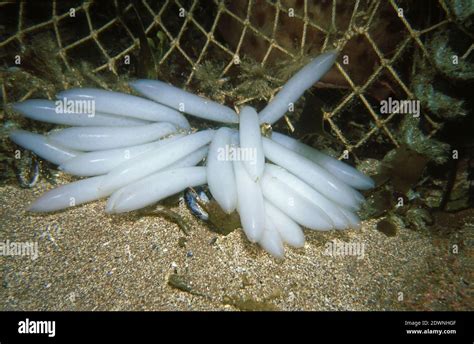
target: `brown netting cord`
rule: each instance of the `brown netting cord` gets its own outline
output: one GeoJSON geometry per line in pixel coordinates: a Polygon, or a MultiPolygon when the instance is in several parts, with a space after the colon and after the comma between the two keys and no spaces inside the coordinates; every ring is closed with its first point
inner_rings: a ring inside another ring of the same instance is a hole
{"type": "MultiPolygon", "coordinates": [[[[363,35],[380,60],[379,65],[362,85],[355,83],[346,71],[344,65],[338,63],[337,67],[349,86],[349,91],[332,110],[324,113],[324,118],[330,126],[341,143],[350,152],[364,144],[372,135],[382,130],[394,146],[399,146],[396,137],[387,124],[397,115],[393,113],[384,119],[374,110],[367,98],[367,89],[380,75],[383,71],[388,72],[405,94],[407,99],[414,99],[414,95],[407,84],[399,76],[393,66],[409,45],[414,45],[429,59],[429,53],[420,38],[430,32],[452,22],[445,0],[438,0],[440,5],[445,11],[445,18],[432,26],[417,31],[404,16],[398,17],[406,29],[407,34],[389,59],[385,57],[373,39],[370,31],[371,25],[378,12],[380,2],[376,1],[365,7],[362,13],[360,0],[354,1],[352,13],[346,33],[336,40],[331,40],[331,33],[311,20],[308,13],[309,0],[304,0],[304,15],[295,12],[295,17],[303,21],[303,31],[301,35],[301,52],[305,51],[307,29],[317,30],[325,35],[322,50],[331,49],[336,46],[341,49],[354,34],[363,35]],[[365,107],[370,118],[376,125],[371,128],[355,143],[348,140],[345,134],[333,119],[338,114],[343,111],[354,98],[358,99],[365,107]],[[363,15],[364,21],[357,20],[363,15]]],[[[173,54],[179,54],[190,66],[190,71],[185,77],[185,86],[190,85],[194,80],[197,67],[209,59],[208,51],[214,46],[225,52],[228,57],[220,76],[225,78],[234,64],[241,58],[241,48],[245,35],[249,32],[268,42],[268,48],[261,63],[265,67],[272,51],[276,50],[292,58],[297,57],[279,44],[275,38],[279,23],[278,16],[287,15],[289,10],[279,1],[267,1],[269,6],[274,6],[275,17],[272,36],[268,37],[251,24],[250,19],[254,4],[253,0],[248,2],[245,20],[228,9],[228,2],[213,0],[216,12],[208,14],[215,16],[209,30],[193,17],[197,7],[203,4],[196,0],[184,4],[177,0],[165,0],[159,7],[153,6],[152,0],[142,0],[140,5],[148,11],[147,16],[152,18],[151,22],[145,26],[145,33],[161,31],[166,35],[169,44],[157,65],[166,65],[173,54]],[[218,24],[224,14],[241,23],[242,28],[236,49],[231,50],[228,45],[217,38],[218,24]],[[183,35],[188,30],[195,31],[206,38],[204,44],[194,57],[189,55],[184,48],[183,35]],[[163,15],[170,6],[185,8],[185,17],[177,34],[171,31],[163,15]]],[[[22,2],[14,5],[7,3],[0,4],[0,11],[9,6],[19,6],[17,26],[16,33],[0,41],[0,49],[5,48],[16,40],[20,45],[27,44],[24,40],[25,35],[49,28],[54,31],[58,49],[57,53],[67,69],[73,68],[68,57],[74,49],[93,42],[103,56],[103,63],[94,67],[92,72],[98,74],[107,71],[119,76],[119,65],[127,55],[139,49],[139,40],[122,21],[120,17],[116,17],[98,27],[92,18],[93,2],[85,2],[74,8],[76,16],[85,15],[89,34],[71,43],[65,43],[60,32],[62,23],[69,17],[70,12],[63,10],[60,14],[58,8],[59,1],[52,1],[50,20],[24,27],[24,11],[28,3],[22,2]],[[101,39],[101,34],[120,27],[130,40],[130,44],[114,54],[106,47],[101,39]]],[[[6,87],[2,82],[3,105],[15,101],[24,100],[30,97],[36,90],[32,89],[18,99],[9,99],[6,87]]],[[[338,0],[332,0],[331,25],[336,30],[336,11],[338,0]]],[[[436,133],[439,125],[426,114],[422,114],[431,126],[430,136],[436,133]]],[[[389,3],[395,14],[399,14],[397,1],[390,0],[389,3]]],[[[237,105],[253,101],[251,97],[239,101],[237,105]]],[[[132,4],[123,7],[125,13],[132,10],[132,4]]],[[[103,87],[111,89],[105,83],[103,87]]]]}

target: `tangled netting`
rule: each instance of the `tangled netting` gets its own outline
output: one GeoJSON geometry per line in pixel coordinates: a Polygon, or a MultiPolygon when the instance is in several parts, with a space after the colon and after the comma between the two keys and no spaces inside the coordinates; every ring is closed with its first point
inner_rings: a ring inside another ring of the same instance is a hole
{"type": "MultiPolygon", "coordinates": [[[[380,114],[377,100],[392,93],[403,99],[415,99],[414,93],[410,89],[405,56],[418,52],[425,58],[431,58],[423,38],[454,21],[451,7],[443,0],[433,3],[440,11],[434,18],[413,4],[391,0],[386,2],[372,1],[322,1],[315,5],[309,0],[266,1],[262,0],[236,1],[217,1],[179,0],[153,1],[136,1],[93,2],[71,1],[0,3],[1,21],[0,54],[4,66],[13,66],[15,57],[22,57],[26,46],[41,45],[42,34],[48,33],[53,39],[46,49],[61,62],[59,68],[70,77],[55,81],[58,86],[52,91],[40,83],[19,91],[11,80],[2,83],[2,105],[40,95],[52,98],[56,90],[85,85],[82,78],[74,78],[75,72],[86,63],[90,81],[103,88],[114,89],[119,78],[125,75],[129,77],[145,76],[138,66],[146,59],[146,51],[152,50],[158,78],[235,106],[270,99],[262,99],[262,93],[233,94],[228,88],[219,93],[207,94],[199,76],[203,66],[212,69],[217,81],[224,83],[238,80],[247,55],[261,67],[260,71],[270,88],[264,97],[271,98],[286,80],[271,75],[271,66],[283,61],[303,61],[302,57],[317,55],[320,51],[336,47],[342,51],[336,67],[321,83],[325,102],[321,116],[324,121],[324,127],[339,144],[337,154],[347,150],[356,161],[367,156],[381,157],[389,150],[399,145],[395,132],[400,116],[396,114],[380,114]],[[153,49],[143,47],[148,40],[153,49]]],[[[441,125],[422,112],[428,134],[433,135],[441,125]]],[[[287,117],[286,123],[292,131],[295,120],[287,117]]],[[[20,66],[33,62],[23,61],[20,66]]],[[[43,79],[49,76],[35,75],[43,79]]]]}

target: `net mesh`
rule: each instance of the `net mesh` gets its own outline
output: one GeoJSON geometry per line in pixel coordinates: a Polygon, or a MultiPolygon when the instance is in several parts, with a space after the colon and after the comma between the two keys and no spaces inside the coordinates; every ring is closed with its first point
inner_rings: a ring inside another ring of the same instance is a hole
{"type": "MultiPolygon", "coordinates": [[[[266,68],[278,61],[300,61],[303,55],[315,56],[318,52],[337,47],[344,52],[362,46],[359,60],[344,64],[339,61],[336,66],[336,77],[322,85],[330,89],[335,100],[329,107],[323,107],[323,118],[331,133],[347,151],[352,152],[356,159],[366,156],[367,148],[382,143],[384,152],[399,145],[396,133],[397,114],[382,115],[374,104],[379,88],[396,89],[400,98],[411,99],[416,98],[409,86],[409,79],[399,66],[406,62],[406,55],[416,51],[429,60],[430,55],[423,38],[453,22],[449,6],[442,0],[433,3],[440,11],[435,18],[424,22],[410,19],[410,6],[391,0],[387,2],[369,1],[323,1],[317,6],[310,1],[247,1],[237,2],[217,1],[211,2],[175,0],[157,1],[144,0],[140,2],[77,2],[35,2],[1,3],[0,8],[5,23],[0,41],[3,60],[13,58],[46,31],[54,36],[52,52],[61,62],[63,70],[74,74],[80,62],[87,61],[90,75],[96,75],[101,88],[112,89],[117,85],[112,81],[124,74],[134,77],[126,61],[131,57],[132,63],[140,63],[140,33],[131,28],[127,18],[139,16],[145,35],[154,42],[154,56],[159,73],[157,77],[194,91],[194,87],[200,68],[210,62],[220,81],[235,78],[235,68],[247,54],[257,61],[266,77],[272,81],[268,98],[275,94],[284,82],[270,74],[266,68]],[[358,111],[357,120],[348,120],[346,113],[358,111]],[[371,61],[367,69],[356,70],[357,64],[362,65],[366,60],[371,61]],[[396,30],[396,36],[389,35],[396,30]]],[[[1,91],[3,105],[32,97],[40,92],[52,98],[54,90],[44,90],[43,84],[35,85],[22,93],[13,90],[15,83],[3,82],[1,91]]],[[[422,113],[429,137],[436,133],[441,125],[426,113],[422,113]]],[[[261,100],[261,94],[232,99],[232,105],[236,106],[261,100]]],[[[71,80],[57,80],[61,88],[71,87],[71,80]]],[[[292,116],[286,118],[286,124],[292,129],[292,116]]],[[[216,99],[217,94],[201,94],[216,99]]],[[[12,66],[11,60],[4,64],[12,66]]]]}

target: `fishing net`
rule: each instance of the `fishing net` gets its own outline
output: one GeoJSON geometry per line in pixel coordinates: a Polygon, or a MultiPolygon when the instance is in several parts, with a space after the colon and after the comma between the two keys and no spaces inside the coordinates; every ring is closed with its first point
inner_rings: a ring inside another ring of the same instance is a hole
{"type": "MultiPolygon", "coordinates": [[[[302,106],[279,125],[290,132],[297,129],[311,137],[312,126],[317,133],[321,121],[325,132],[336,142],[336,153],[341,155],[345,149],[356,160],[367,157],[382,158],[387,151],[400,145],[396,132],[402,114],[380,114],[380,100],[392,94],[400,99],[416,99],[411,86],[415,57],[428,64],[433,54],[427,43],[428,38],[459,21],[450,2],[433,1],[425,8],[410,2],[388,1],[311,1],[307,0],[191,1],[177,0],[157,1],[144,0],[104,2],[45,1],[0,3],[0,54],[2,62],[2,99],[3,109],[9,103],[35,97],[53,98],[55,92],[65,88],[88,85],[118,90],[127,90],[126,82],[129,78],[146,77],[161,79],[234,107],[247,103],[262,108],[294,71],[322,51],[337,48],[342,51],[336,68],[323,79],[313,93],[316,99],[308,120],[301,119],[302,106]],[[303,124],[298,127],[300,118],[303,124]]],[[[427,137],[434,136],[442,123],[422,108],[420,118],[427,137]]],[[[460,58],[470,56],[471,45],[460,58]]],[[[467,39],[473,38],[464,29],[467,39]]],[[[8,111],[3,111],[4,118],[8,118],[8,111]]]]}

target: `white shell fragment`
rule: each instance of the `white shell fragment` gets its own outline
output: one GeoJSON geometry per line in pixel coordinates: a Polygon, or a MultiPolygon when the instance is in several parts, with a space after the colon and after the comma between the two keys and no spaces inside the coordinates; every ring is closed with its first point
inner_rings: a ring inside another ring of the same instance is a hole
{"type": "Polygon", "coordinates": [[[15,130],[10,133],[10,139],[18,145],[33,152],[44,159],[53,163],[59,165],[67,161],[80,155],[82,152],[75,151],[50,142],[48,140],[46,136],[41,135],[22,130],[15,130]]]}
{"type": "Polygon", "coordinates": [[[176,127],[169,123],[156,123],[143,126],[127,127],[76,127],[68,128],[53,132],[48,135],[48,139],[55,143],[62,145],[68,148],[86,151],[91,151],[104,150],[116,148],[132,146],[153,141],[170,134],[176,132],[176,127]]]}
{"type": "Polygon", "coordinates": [[[335,61],[337,56],[337,51],[329,51],[318,56],[289,79],[283,87],[270,102],[260,113],[260,123],[266,123],[273,124],[285,114],[288,110],[290,105],[295,103],[303,94],[308,89],[314,84],[331,68],[335,61]]]}
{"type": "Polygon", "coordinates": [[[117,213],[126,212],[142,208],[155,203],[167,197],[177,193],[188,187],[198,186],[206,183],[206,171],[205,167],[188,167],[183,168],[167,170],[154,174],[129,185],[117,191],[120,196],[110,198],[107,207],[107,211],[111,213],[117,213]]]}
{"type": "Polygon", "coordinates": [[[66,125],[83,126],[135,126],[148,124],[151,122],[135,118],[119,116],[96,112],[92,114],[65,111],[64,109],[59,109],[55,101],[39,99],[30,99],[23,102],[13,104],[11,108],[20,113],[25,117],[35,120],[50,123],[66,125]]]}
{"type": "Polygon", "coordinates": [[[113,191],[130,183],[134,182],[155,172],[179,160],[198,149],[208,144],[212,139],[214,135],[214,130],[205,130],[184,137],[174,141],[162,147],[146,152],[135,158],[127,161],[111,171],[107,174],[101,187],[105,191],[113,191]]]}
{"type": "Polygon", "coordinates": [[[189,123],[182,113],[168,107],[143,98],[123,93],[92,88],[76,88],[61,92],[56,96],[59,100],[68,101],[86,101],[93,102],[96,111],[103,113],[137,118],[149,121],[156,121],[172,123],[179,127],[186,129],[190,128],[189,123]]]}
{"type": "Polygon", "coordinates": [[[358,210],[359,204],[355,198],[351,188],[336,178],[323,168],[309,160],[297,154],[283,146],[267,138],[263,138],[263,144],[265,156],[274,163],[283,167],[304,181],[328,198],[341,205],[358,210]]]}
{"type": "Polygon", "coordinates": [[[224,212],[230,214],[237,208],[237,190],[233,165],[232,161],[226,155],[226,148],[230,148],[231,144],[231,136],[233,133],[230,129],[223,127],[216,131],[215,135],[210,145],[207,160],[207,181],[211,194],[224,212]]]}
{"type": "Polygon", "coordinates": [[[259,122],[258,115],[254,108],[245,105],[241,110],[239,115],[240,119],[240,126],[239,130],[240,136],[240,148],[243,152],[247,152],[246,157],[248,158],[242,162],[250,176],[255,181],[262,177],[265,162],[265,158],[262,143],[262,139],[259,122]]]}
{"type": "Polygon", "coordinates": [[[240,217],[242,228],[250,242],[258,242],[262,236],[265,226],[264,202],[260,183],[252,180],[248,174],[240,161],[233,161],[236,180],[237,190],[237,209],[240,217]]]}
{"type": "Polygon", "coordinates": [[[161,81],[141,79],[130,83],[130,85],[134,90],[148,98],[177,110],[187,113],[191,115],[209,120],[227,123],[238,123],[239,119],[236,113],[228,107],[207,99],[188,92],[161,81]]]}
{"type": "Polygon", "coordinates": [[[168,138],[153,142],[129,147],[89,152],[84,153],[74,158],[68,160],[59,166],[59,169],[65,172],[78,176],[92,176],[106,174],[119,165],[144,153],[162,146],[182,137],[183,137],[182,133],[168,138]]]}
{"type": "Polygon", "coordinates": [[[340,180],[357,189],[364,190],[369,189],[374,187],[374,181],[370,178],[351,166],[345,163],[327,155],[307,145],[280,133],[273,132],[272,136],[272,140],[301,155],[309,159],[315,163],[323,167],[340,180]]]}

